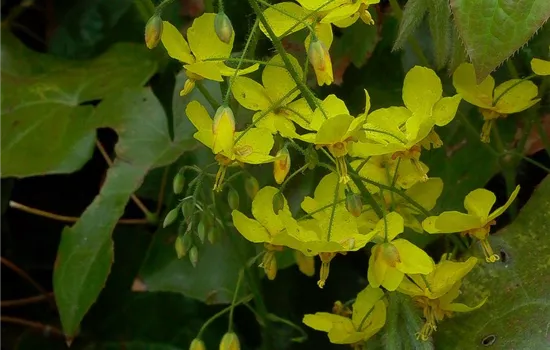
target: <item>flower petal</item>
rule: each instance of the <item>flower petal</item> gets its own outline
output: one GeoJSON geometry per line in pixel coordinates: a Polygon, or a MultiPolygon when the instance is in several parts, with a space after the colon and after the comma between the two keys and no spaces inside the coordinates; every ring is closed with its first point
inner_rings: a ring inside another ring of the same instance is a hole
{"type": "Polygon", "coordinates": [[[375,305],[380,299],[384,297],[384,292],[379,288],[375,288],[371,286],[367,286],[367,287],[357,294],[356,300],[353,304],[352,322],[356,329],[360,330],[360,325],[369,312],[373,309],[375,305]]]}
{"type": "Polygon", "coordinates": [[[226,76],[232,77],[234,75],[240,76],[248,74],[258,70],[260,64],[256,63],[251,65],[245,68],[240,68],[236,73],[236,70],[237,69],[226,66],[223,62],[219,61],[218,64],[218,68],[221,75],[226,76]]]}
{"type": "Polygon", "coordinates": [[[269,242],[271,238],[270,235],[264,226],[257,221],[249,218],[237,210],[233,210],[232,213],[233,223],[235,227],[241,234],[245,238],[249,241],[254,243],[258,243],[269,242]]]}
{"type": "Polygon", "coordinates": [[[470,257],[465,262],[443,261],[437,264],[437,265],[433,272],[427,277],[430,287],[428,291],[430,299],[434,299],[439,298],[448,293],[452,289],[454,285],[460,282],[475,266],[478,260],[474,257],[470,257]]]}
{"type": "Polygon", "coordinates": [[[480,217],[483,222],[487,221],[490,211],[496,200],[496,196],[492,192],[482,188],[470,192],[465,198],[464,205],[469,215],[477,216],[480,217]]]}
{"type": "Polygon", "coordinates": [[[453,84],[457,92],[461,95],[463,99],[472,104],[484,108],[491,108],[493,100],[493,92],[495,85],[494,79],[489,74],[478,86],[474,68],[471,63],[462,63],[455,71],[453,74],[453,84]]]}
{"type": "Polygon", "coordinates": [[[304,97],[297,100],[290,103],[283,109],[286,113],[287,118],[288,118],[303,128],[309,130],[313,112],[304,97]]]}
{"type": "MultiPolygon", "coordinates": [[[[271,162],[275,160],[275,158],[269,155],[274,143],[273,136],[269,130],[261,128],[251,128],[246,133],[236,144],[234,147],[234,151],[236,155],[236,158],[242,162],[252,164],[259,164],[271,162]]],[[[241,133],[239,132],[235,134],[238,139],[241,133]]]]}
{"type": "MultiPolygon", "coordinates": [[[[405,192],[408,196],[414,200],[424,208],[427,210],[431,210],[435,205],[437,200],[441,194],[443,189],[443,182],[441,178],[430,178],[424,182],[418,182],[410,188],[405,192]]],[[[416,211],[414,207],[410,206],[410,208],[416,211]]]]}
{"type": "Polygon", "coordinates": [[[439,100],[435,105],[432,112],[432,115],[435,121],[435,124],[439,126],[444,126],[451,122],[454,118],[457,112],[458,107],[462,99],[461,95],[457,94],[451,97],[444,97],[439,100]]]}
{"type": "Polygon", "coordinates": [[[208,61],[202,61],[189,64],[183,66],[186,70],[199,76],[205,79],[222,82],[223,80],[220,70],[220,62],[208,61]]]}
{"type": "Polygon", "coordinates": [[[531,67],[532,70],[535,74],[543,76],[550,75],[550,61],[548,61],[536,58],[533,58],[530,63],[531,67]]]}
{"type": "Polygon", "coordinates": [[[194,134],[194,138],[208,147],[212,148],[213,143],[212,120],[207,111],[205,107],[197,101],[193,99],[187,106],[185,111],[187,116],[192,123],[198,131],[194,134]]]}
{"type": "MultiPolygon", "coordinates": [[[[281,37],[284,33],[288,31],[293,27],[289,34],[293,33],[305,28],[304,24],[299,22],[298,20],[287,15],[285,13],[291,14],[297,18],[304,18],[311,12],[295,3],[291,2],[282,2],[273,5],[266,9],[263,13],[270,27],[277,37],[281,37]]],[[[313,22],[315,16],[311,16],[307,19],[303,23],[309,24],[313,22]]],[[[263,24],[261,22],[260,28],[265,35],[269,37],[263,24]]]]}
{"type": "MultiPolygon", "coordinates": [[[[280,100],[292,90],[296,88],[296,83],[286,68],[280,55],[277,55],[269,60],[268,64],[264,69],[262,73],[262,82],[267,94],[273,103],[274,103],[280,100]]],[[[292,55],[288,54],[286,55],[300,78],[303,76],[302,69],[296,59],[292,55]]],[[[297,90],[278,104],[281,106],[283,106],[298,96],[300,92],[297,90]]]]}
{"type": "Polygon", "coordinates": [[[495,102],[498,98],[495,108],[499,113],[508,114],[517,113],[529,108],[541,100],[536,98],[538,94],[538,87],[532,82],[528,80],[512,79],[497,86],[494,92],[494,96],[495,102]]]}
{"type": "Polygon", "coordinates": [[[198,61],[201,61],[210,58],[225,58],[230,56],[233,47],[234,35],[233,32],[228,44],[219,39],[215,32],[214,21],[217,14],[211,13],[205,13],[194,20],[192,26],[188,29],[187,34],[190,48],[198,61]]]}
{"type": "Polygon", "coordinates": [[[332,23],[348,19],[357,13],[361,4],[360,0],[355,2],[344,4],[330,11],[321,19],[321,23],[332,23]]]}
{"type": "Polygon", "coordinates": [[[315,143],[319,145],[328,145],[343,141],[348,130],[354,119],[352,116],[343,114],[326,120],[318,131],[316,138],[315,143]]]}
{"type": "Polygon", "coordinates": [[[163,21],[163,28],[161,38],[163,44],[167,51],[169,56],[182,62],[188,64],[193,63],[195,59],[192,54],[188,44],[182,35],[177,28],[167,21],[163,21]]]}
{"type": "Polygon", "coordinates": [[[447,211],[435,217],[430,217],[423,221],[423,228],[429,233],[448,233],[463,232],[471,229],[483,227],[484,223],[479,216],[466,214],[455,211],[447,211]]]}
{"type": "Polygon", "coordinates": [[[431,112],[436,102],[440,100],[442,96],[442,86],[441,81],[435,72],[428,68],[416,66],[408,71],[405,78],[403,88],[403,100],[406,107],[414,113],[418,113],[431,115],[431,112]]]}
{"type": "Polygon", "coordinates": [[[338,115],[345,114],[349,115],[350,114],[343,100],[340,99],[333,94],[327,96],[324,100],[320,102],[320,107],[316,108],[312,116],[311,121],[310,128],[314,130],[319,130],[323,123],[329,118],[329,119],[338,115]]]}
{"type": "Polygon", "coordinates": [[[381,285],[389,291],[395,291],[404,279],[404,273],[400,271],[397,268],[389,266],[388,267],[385,273],[384,279],[381,285]]]}
{"type": "MultiPolygon", "coordinates": [[[[273,197],[279,191],[277,188],[269,186],[265,186],[258,191],[252,203],[252,214],[257,221],[264,227],[265,227],[271,236],[274,236],[285,229],[285,226],[279,217],[273,210],[273,197]]],[[[287,202],[285,198],[282,211],[290,212],[287,202]]]]}
{"type": "Polygon", "coordinates": [[[498,208],[491,213],[490,214],[488,218],[488,222],[493,220],[504,213],[518,195],[520,188],[518,184],[515,189],[510,196],[507,202],[502,206],[498,208]]]}
{"type": "Polygon", "coordinates": [[[266,110],[271,106],[271,102],[264,87],[262,85],[251,79],[246,77],[236,77],[234,81],[231,89],[234,97],[242,106],[250,110],[257,111],[262,110],[266,110]]]}
{"type": "Polygon", "coordinates": [[[396,268],[404,273],[411,274],[427,274],[434,270],[434,261],[426,252],[408,241],[404,239],[396,239],[390,243],[398,250],[400,258],[400,262],[397,263],[396,268]]]}

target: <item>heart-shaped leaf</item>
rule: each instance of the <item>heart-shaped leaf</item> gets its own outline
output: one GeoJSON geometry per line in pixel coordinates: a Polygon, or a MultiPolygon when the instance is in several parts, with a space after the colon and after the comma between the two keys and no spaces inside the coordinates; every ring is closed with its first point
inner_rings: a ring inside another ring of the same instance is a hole
{"type": "Polygon", "coordinates": [[[474,66],[478,80],[482,80],[500,64],[525,44],[550,17],[550,0],[515,0],[511,1],[491,0],[450,0],[455,23],[466,48],[468,54],[474,66]]]}

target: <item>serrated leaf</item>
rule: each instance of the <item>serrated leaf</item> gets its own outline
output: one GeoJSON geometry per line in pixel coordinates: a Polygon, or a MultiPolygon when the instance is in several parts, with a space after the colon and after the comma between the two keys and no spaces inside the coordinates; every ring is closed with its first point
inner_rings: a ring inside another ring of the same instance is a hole
{"type": "Polygon", "coordinates": [[[393,47],[393,50],[397,50],[402,49],[408,40],[409,36],[413,34],[422,22],[426,13],[428,10],[431,0],[409,0],[406,4],[403,11],[403,16],[400,22],[398,34],[393,47]]]}
{"type": "MultiPolygon", "coordinates": [[[[468,305],[475,305],[485,297],[489,297],[484,306],[474,312],[466,313],[441,323],[435,335],[437,349],[485,349],[489,346],[496,349],[548,349],[548,329],[550,310],[548,299],[550,292],[550,281],[548,277],[548,257],[550,253],[550,222],[547,217],[550,210],[550,177],[547,176],[538,187],[527,204],[523,208],[518,216],[510,225],[490,237],[491,245],[496,253],[501,256],[501,261],[492,264],[480,262],[464,281],[462,289],[463,300],[468,305]]],[[[482,253],[478,250],[476,256],[483,257],[482,253]]]]}
{"type": "Polygon", "coordinates": [[[2,177],[23,177],[47,174],[69,173],[78,170],[92,155],[95,137],[95,127],[92,116],[95,109],[90,105],[82,105],[82,103],[99,100],[127,87],[142,86],[156,69],[156,63],[148,58],[145,47],[129,44],[117,44],[102,55],[92,60],[84,61],[68,61],[32,51],[11,35],[3,35],[1,44],[2,60],[1,72],[2,86],[1,123],[2,177]]]}
{"type": "Polygon", "coordinates": [[[430,8],[428,12],[428,22],[432,39],[436,68],[439,69],[443,68],[446,64],[449,57],[451,45],[451,32],[452,28],[451,15],[449,4],[447,1],[435,0],[430,0],[430,8]]]}
{"type": "Polygon", "coordinates": [[[140,88],[126,90],[109,96],[102,101],[96,110],[94,127],[109,127],[118,132],[119,140],[115,148],[117,156],[112,167],[108,170],[106,178],[99,194],[89,206],[75,225],[64,229],[58,251],[54,276],[54,288],[62,325],[67,337],[74,336],[82,319],[99,294],[108,276],[113,258],[113,248],[111,234],[118,220],[122,215],[131,194],[139,188],[144,177],[151,168],[163,166],[175,161],[190,144],[189,140],[177,138],[171,141],[165,114],[161,105],[149,89],[140,88]]]}
{"type": "Polygon", "coordinates": [[[519,0],[511,1],[489,0],[482,1],[462,0],[451,0],[451,4],[454,20],[469,56],[475,68],[478,81],[482,80],[505,60],[525,44],[550,17],[550,0],[519,0]]]}

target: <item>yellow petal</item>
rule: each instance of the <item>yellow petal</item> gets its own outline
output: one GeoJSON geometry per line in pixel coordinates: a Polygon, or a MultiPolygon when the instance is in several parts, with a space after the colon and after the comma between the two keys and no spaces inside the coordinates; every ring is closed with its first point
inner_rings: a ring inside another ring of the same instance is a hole
{"type": "Polygon", "coordinates": [[[461,95],[463,99],[472,104],[484,108],[491,108],[493,100],[493,92],[495,84],[494,79],[489,74],[478,86],[476,79],[475,71],[473,65],[469,63],[462,63],[455,71],[453,74],[453,84],[457,92],[461,95]]]}
{"type": "Polygon", "coordinates": [[[375,305],[372,313],[367,319],[363,326],[362,330],[363,334],[363,340],[367,340],[375,334],[381,329],[383,328],[386,322],[386,305],[383,300],[379,300],[375,305]],[[366,323],[369,326],[365,326],[366,323]],[[370,324],[367,322],[370,321],[370,324]]]}
{"type": "MultiPolygon", "coordinates": [[[[273,103],[279,101],[292,90],[296,87],[296,83],[286,68],[280,55],[277,55],[269,60],[268,64],[264,69],[262,73],[262,82],[267,94],[273,103]]],[[[302,69],[296,59],[288,53],[287,56],[299,77],[302,78],[302,69]]],[[[280,106],[284,106],[298,96],[300,92],[297,90],[278,104],[280,106]]]]}
{"type": "MultiPolygon", "coordinates": [[[[330,23],[317,23],[314,28],[315,35],[325,46],[328,51],[330,49],[333,42],[333,34],[332,27],[330,23]]],[[[306,53],[309,52],[309,47],[311,42],[312,36],[310,32],[307,36],[304,42],[306,53]]]]}
{"type": "Polygon", "coordinates": [[[423,250],[404,239],[397,239],[390,243],[399,251],[400,260],[395,267],[403,273],[412,274],[427,274],[434,270],[434,263],[432,258],[423,250]]]}
{"type": "MultiPolygon", "coordinates": [[[[424,294],[424,289],[420,287],[417,283],[412,281],[408,278],[404,278],[399,286],[397,290],[401,293],[406,294],[410,296],[423,296],[424,294]]],[[[419,275],[411,275],[413,276],[408,276],[412,278],[419,275]]]]}
{"type": "Polygon", "coordinates": [[[438,264],[437,265],[432,274],[427,277],[430,285],[428,292],[431,299],[435,299],[440,297],[449,292],[457,282],[461,281],[475,266],[477,262],[476,257],[471,257],[464,262],[443,261],[438,264]]]}
{"type": "Polygon", "coordinates": [[[313,112],[309,106],[305,98],[301,98],[288,104],[284,110],[286,113],[286,117],[303,128],[309,130],[313,112]]]}
{"type": "Polygon", "coordinates": [[[192,26],[188,29],[187,34],[190,48],[197,60],[201,61],[210,58],[225,58],[230,56],[232,50],[234,38],[234,32],[228,44],[219,39],[215,32],[214,21],[217,14],[211,13],[205,13],[194,20],[192,26]]]}
{"type": "Polygon", "coordinates": [[[428,68],[416,66],[407,72],[404,82],[403,91],[403,100],[406,107],[414,113],[431,114],[432,108],[442,97],[442,86],[439,78],[434,71],[428,68]]]}
{"type": "Polygon", "coordinates": [[[189,119],[198,131],[194,134],[194,138],[201,142],[207,147],[212,148],[213,142],[212,124],[212,120],[209,115],[205,107],[197,101],[193,100],[187,105],[186,110],[186,114],[189,119]]]}
{"type": "Polygon", "coordinates": [[[404,279],[404,273],[400,271],[397,268],[389,266],[388,267],[386,271],[382,285],[385,288],[389,291],[395,291],[404,279]]]}
{"type": "Polygon", "coordinates": [[[315,273],[315,265],[314,258],[310,256],[306,256],[298,250],[294,250],[293,252],[294,254],[295,260],[297,264],[300,271],[301,272],[307,276],[312,277],[315,273]]]}
{"type": "Polygon", "coordinates": [[[340,6],[349,2],[349,0],[297,0],[298,3],[303,7],[309,10],[317,10],[328,11],[340,6]]]}
{"type": "MultiPolygon", "coordinates": [[[[293,27],[289,34],[293,33],[305,28],[304,24],[299,22],[294,17],[301,19],[305,17],[311,12],[295,3],[291,2],[282,2],[271,6],[264,11],[264,15],[270,27],[278,38],[293,27]],[[286,13],[292,14],[292,17],[285,14],[286,13]]],[[[313,22],[315,16],[311,16],[302,22],[309,24],[313,22]]],[[[261,22],[260,27],[263,33],[269,38],[269,36],[263,24],[261,22]]]]}
{"type": "Polygon", "coordinates": [[[346,106],[344,101],[340,99],[333,94],[329,94],[324,100],[320,102],[320,107],[316,108],[312,115],[311,120],[310,128],[314,130],[318,130],[327,118],[331,118],[341,114],[345,114],[350,115],[349,111],[346,106]]]}
{"type": "MultiPolygon", "coordinates": [[[[252,203],[252,213],[254,217],[261,225],[267,229],[272,237],[286,228],[278,215],[273,212],[273,197],[279,190],[276,188],[269,186],[265,186],[258,191],[252,203]]],[[[288,205],[285,199],[282,211],[290,212],[289,211],[288,205]]]]}
{"type": "Polygon", "coordinates": [[[182,35],[177,28],[167,21],[163,21],[163,28],[161,38],[163,44],[167,51],[169,56],[182,62],[189,64],[195,61],[188,44],[182,35]]]}
{"type": "Polygon", "coordinates": [[[419,182],[414,185],[406,191],[406,194],[427,210],[431,210],[435,205],[437,200],[442,192],[443,186],[443,182],[441,178],[430,178],[424,182],[419,182]]]}
{"type": "Polygon", "coordinates": [[[251,79],[246,77],[236,77],[231,88],[234,97],[242,106],[248,109],[256,111],[261,110],[265,110],[270,107],[271,103],[266,91],[262,85],[251,79]]]}
{"type": "Polygon", "coordinates": [[[214,118],[212,127],[213,133],[213,140],[212,149],[215,154],[217,154],[223,151],[226,154],[230,154],[233,152],[235,128],[235,122],[234,117],[231,110],[227,108],[220,107],[216,113],[214,118]]]}
{"type": "Polygon", "coordinates": [[[360,16],[358,12],[357,12],[348,17],[341,20],[335,21],[333,23],[334,25],[340,28],[346,28],[352,25],[358,20],[360,16]]]}
{"type": "MultiPolygon", "coordinates": [[[[252,164],[259,164],[271,162],[275,160],[275,158],[269,155],[274,143],[273,136],[269,130],[260,128],[252,128],[246,132],[246,133],[237,143],[234,147],[234,151],[237,159],[242,162],[252,164]]],[[[242,133],[235,133],[237,138],[242,133]]]]}
{"type": "Polygon", "coordinates": [[[371,255],[369,259],[368,270],[367,276],[369,283],[372,287],[379,287],[382,283],[384,279],[388,265],[383,262],[382,259],[376,259],[377,251],[378,247],[374,246],[371,251],[371,255]]]}
{"type": "Polygon", "coordinates": [[[377,223],[373,231],[377,234],[380,239],[386,240],[386,231],[387,233],[387,240],[392,241],[393,239],[404,231],[404,222],[403,218],[399,213],[395,212],[391,212],[384,217],[386,218],[381,218],[377,223]]]}
{"type": "Polygon", "coordinates": [[[453,303],[445,305],[443,309],[447,311],[458,312],[468,312],[473,311],[483,306],[487,300],[489,298],[485,297],[481,302],[476,305],[472,307],[470,307],[464,304],[460,303],[453,303]]]}
{"type": "Polygon", "coordinates": [[[259,64],[256,63],[244,68],[241,67],[236,73],[236,69],[227,66],[222,62],[218,62],[218,69],[221,75],[231,77],[235,75],[239,76],[244,75],[251,73],[255,71],[259,68],[259,64]]]}
{"type": "Polygon", "coordinates": [[[531,62],[531,68],[532,70],[535,74],[543,76],[550,75],[550,61],[542,60],[543,59],[533,58],[531,62]]]}
{"type": "Polygon", "coordinates": [[[518,195],[520,188],[518,184],[510,197],[504,205],[498,208],[490,214],[487,220],[490,221],[494,220],[496,218],[504,213],[518,195]]]}
{"type": "Polygon", "coordinates": [[[351,322],[348,318],[341,316],[329,313],[323,312],[318,312],[314,314],[308,314],[304,315],[302,322],[306,325],[316,330],[325,332],[329,332],[332,327],[334,323],[347,322],[344,320],[348,320],[351,322]]]}
{"type": "Polygon", "coordinates": [[[529,108],[541,100],[536,98],[538,94],[538,88],[534,83],[528,80],[512,79],[497,86],[494,92],[494,96],[495,102],[498,98],[495,108],[499,113],[508,114],[517,113],[529,108]]]}
{"type": "Polygon", "coordinates": [[[458,94],[451,97],[444,97],[436,103],[432,112],[432,115],[435,121],[435,124],[439,126],[444,126],[451,122],[455,116],[459,105],[462,99],[461,95],[458,94]]]}
{"type": "Polygon", "coordinates": [[[188,71],[197,75],[205,79],[222,82],[223,80],[220,70],[220,62],[208,61],[203,61],[185,65],[184,68],[188,71]]]}
{"type": "Polygon", "coordinates": [[[496,196],[492,192],[485,189],[477,189],[470,192],[465,198],[464,202],[464,206],[467,210],[468,214],[480,217],[482,221],[487,221],[490,211],[496,200],[496,196]]]}
{"type": "MultiPolygon", "coordinates": [[[[432,232],[428,231],[428,230],[430,224],[422,225],[428,233],[446,233],[463,232],[471,229],[478,228],[484,226],[484,221],[482,221],[480,217],[472,215],[462,213],[455,211],[448,211],[444,212],[438,216],[435,222],[435,228],[438,232],[432,232]]],[[[431,218],[425,219],[427,220],[431,218]]]]}
{"type": "Polygon", "coordinates": [[[371,286],[367,286],[367,287],[357,294],[356,300],[353,304],[352,322],[356,329],[361,330],[359,327],[363,321],[364,318],[368,315],[375,305],[380,299],[384,297],[384,292],[379,288],[375,288],[371,286]]]}
{"type": "Polygon", "coordinates": [[[321,23],[332,23],[348,19],[350,17],[353,15],[358,15],[357,13],[361,4],[360,0],[352,3],[342,5],[334,9],[329,12],[321,19],[321,23]]]}
{"type": "Polygon", "coordinates": [[[365,96],[365,102],[364,113],[362,114],[368,115],[369,110],[370,112],[371,104],[371,99],[369,94],[367,90],[365,89],[364,88],[365,96]]]}
{"type": "Polygon", "coordinates": [[[323,123],[317,134],[316,138],[315,143],[321,145],[327,145],[332,144],[343,141],[348,130],[354,119],[352,116],[343,114],[338,116],[328,119],[323,123]]]}
{"type": "Polygon", "coordinates": [[[255,243],[270,242],[270,236],[267,230],[257,221],[249,218],[237,210],[233,210],[232,213],[233,223],[235,227],[243,236],[245,238],[251,242],[255,243]]]}

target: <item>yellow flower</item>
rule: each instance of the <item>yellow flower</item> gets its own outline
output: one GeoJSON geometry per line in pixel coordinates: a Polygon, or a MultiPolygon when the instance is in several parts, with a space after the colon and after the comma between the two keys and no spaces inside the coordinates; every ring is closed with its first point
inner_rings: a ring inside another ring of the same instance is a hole
{"type": "MultiPolygon", "coordinates": [[[[183,63],[189,81],[179,95],[182,95],[190,92],[196,80],[207,79],[221,82],[223,80],[222,76],[232,76],[236,70],[225,65],[224,60],[230,57],[233,45],[234,33],[231,33],[231,38],[227,43],[220,40],[216,33],[214,25],[216,14],[210,13],[206,13],[195,19],[192,25],[187,32],[188,43],[176,27],[167,21],[163,21],[162,42],[168,53],[171,57],[183,63]]],[[[258,64],[239,70],[238,75],[247,74],[258,69],[258,64]]]]}
{"type": "Polygon", "coordinates": [[[426,320],[424,325],[419,333],[419,337],[423,340],[428,340],[432,333],[437,327],[437,323],[441,321],[446,317],[451,317],[453,312],[466,312],[474,310],[480,307],[485,303],[486,299],[476,306],[472,307],[459,303],[452,303],[460,294],[461,280],[473,269],[477,262],[477,258],[471,257],[466,262],[455,262],[447,260],[443,260],[439,262],[431,273],[425,276],[415,275],[409,275],[410,279],[404,279],[397,291],[412,296],[414,301],[423,309],[423,313],[426,320]]]}
{"type": "Polygon", "coordinates": [[[496,200],[496,196],[491,192],[485,189],[477,189],[471,192],[465,197],[464,206],[468,213],[467,214],[455,211],[442,212],[439,216],[432,216],[425,219],[422,224],[425,231],[429,233],[449,233],[460,232],[471,235],[479,240],[483,249],[487,262],[495,262],[500,259],[499,255],[494,253],[489,243],[488,239],[490,231],[490,227],[496,223],[495,219],[506,211],[518,194],[520,187],[519,184],[515,189],[506,203],[492,212],[490,212],[496,200]]]}
{"type": "Polygon", "coordinates": [[[240,132],[234,132],[229,115],[224,115],[227,111],[220,110],[217,114],[219,123],[216,125],[209,115],[205,107],[201,105],[198,101],[192,101],[186,108],[186,113],[189,119],[198,130],[193,137],[202,143],[213,151],[220,166],[215,183],[214,190],[220,191],[221,189],[227,166],[245,163],[252,164],[260,164],[272,162],[277,158],[269,155],[274,143],[273,138],[269,130],[261,128],[252,128],[246,131],[240,132]]]}
{"type": "MultiPolygon", "coordinates": [[[[262,85],[247,77],[237,77],[232,86],[232,93],[236,100],[244,107],[254,111],[259,111],[253,117],[256,126],[268,129],[273,133],[280,132],[282,136],[289,137],[296,133],[294,123],[306,128],[310,121],[310,116],[312,112],[304,98],[293,101],[300,93],[296,88],[296,83],[284,66],[281,56],[276,54],[268,63],[262,73],[262,85]],[[271,111],[266,114],[267,110],[271,111]]],[[[302,71],[297,60],[293,56],[287,55],[294,68],[301,77],[302,71]]]]}
{"type": "Polygon", "coordinates": [[[439,138],[433,129],[435,125],[443,126],[449,123],[454,117],[461,99],[460,95],[449,97],[442,97],[442,85],[440,80],[433,70],[415,65],[407,74],[405,78],[402,97],[406,107],[394,107],[379,109],[374,111],[368,115],[368,119],[364,126],[366,135],[365,139],[353,145],[350,152],[352,156],[364,158],[377,155],[390,155],[394,158],[400,157],[403,161],[412,163],[423,180],[427,179],[426,172],[419,160],[421,151],[421,145],[429,145],[431,140],[436,141],[434,146],[441,146],[439,138]]]}
{"type": "Polygon", "coordinates": [[[490,142],[490,132],[493,124],[497,118],[504,118],[509,114],[517,113],[527,109],[541,100],[536,98],[538,91],[538,87],[532,82],[527,80],[513,79],[507,81],[499,85],[495,89],[495,82],[491,74],[478,85],[473,65],[469,63],[462,63],[456,70],[453,75],[453,85],[462,98],[471,104],[479,107],[485,121],[482,129],[481,138],[483,142],[490,142]]]}
{"type": "Polygon", "coordinates": [[[309,61],[313,67],[317,78],[317,82],[319,86],[332,84],[333,80],[333,73],[332,64],[329,52],[324,43],[316,38],[314,38],[309,45],[308,53],[309,61]]]}
{"type": "Polygon", "coordinates": [[[404,219],[398,214],[393,212],[385,216],[381,232],[378,232],[376,238],[379,242],[372,248],[369,260],[368,273],[369,284],[374,287],[382,286],[390,291],[395,291],[404,279],[405,274],[428,274],[434,269],[434,262],[425,252],[408,241],[404,239],[396,239],[394,238],[404,231],[404,219]]]}
{"type": "MultiPolygon", "coordinates": [[[[343,28],[350,26],[356,22],[358,18],[361,18],[365,24],[371,25],[375,23],[368,10],[369,5],[377,4],[381,0],[360,0],[356,1],[352,0],[346,0],[344,1],[333,1],[339,5],[329,10],[328,10],[321,20],[321,23],[332,23],[338,27],[343,28]]],[[[315,0],[298,0],[306,8],[312,4],[319,2],[315,0]]]]}
{"type": "Polygon", "coordinates": [[[290,170],[291,164],[291,160],[290,155],[287,148],[283,147],[282,149],[278,151],[276,156],[277,160],[274,161],[273,166],[274,164],[273,173],[274,177],[277,184],[282,184],[287,176],[290,170]]]}
{"type": "Polygon", "coordinates": [[[303,323],[316,330],[327,332],[330,342],[336,344],[352,344],[364,342],[378,332],[384,325],[386,321],[386,306],[383,299],[384,293],[381,289],[368,286],[358,294],[354,303],[351,318],[335,314],[323,312],[318,312],[314,314],[308,314],[304,316],[303,323]]]}
{"type": "Polygon", "coordinates": [[[536,74],[541,76],[545,76],[550,75],[550,61],[540,59],[536,58],[532,58],[530,65],[531,64],[532,71],[536,74]]]}

